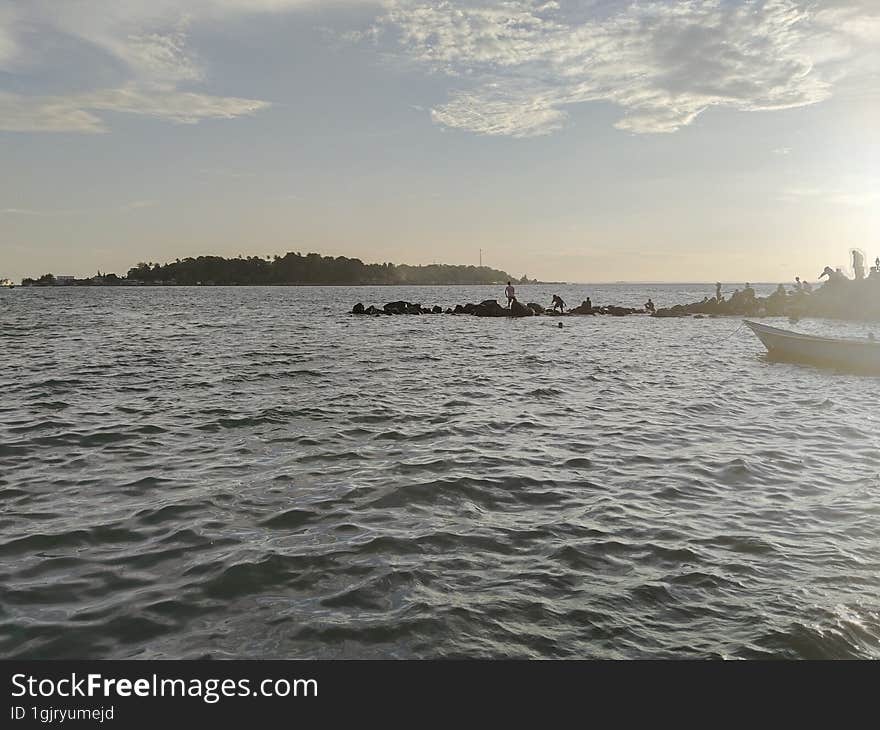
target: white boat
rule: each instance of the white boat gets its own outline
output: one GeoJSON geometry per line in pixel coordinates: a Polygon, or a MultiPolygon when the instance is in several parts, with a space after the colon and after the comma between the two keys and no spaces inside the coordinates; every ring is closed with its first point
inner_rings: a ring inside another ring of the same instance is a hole
{"type": "Polygon", "coordinates": [[[880,343],[870,339],[848,339],[823,337],[798,333],[749,321],[744,322],[751,329],[768,350],[768,356],[772,359],[855,371],[880,373],[880,343]]]}

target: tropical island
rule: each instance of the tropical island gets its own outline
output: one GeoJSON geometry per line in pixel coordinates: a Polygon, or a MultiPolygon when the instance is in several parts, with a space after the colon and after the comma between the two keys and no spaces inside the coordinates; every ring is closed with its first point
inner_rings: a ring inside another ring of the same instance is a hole
{"type": "Polygon", "coordinates": [[[219,286],[252,285],[496,285],[512,280],[525,285],[539,283],[526,277],[515,278],[506,272],[484,266],[436,264],[416,266],[379,263],[366,264],[358,258],[324,256],[314,253],[289,252],[285,255],[226,258],[218,256],[191,257],[164,264],[143,262],[130,269],[124,277],[110,272],[83,279],[46,274],[36,279],[28,278],[22,279],[22,286],[120,286],[143,285],[219,286]]]}

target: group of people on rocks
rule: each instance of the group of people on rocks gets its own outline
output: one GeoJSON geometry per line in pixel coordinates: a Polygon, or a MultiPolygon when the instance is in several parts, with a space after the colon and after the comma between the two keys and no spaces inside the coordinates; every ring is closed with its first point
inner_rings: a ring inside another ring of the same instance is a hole
{"type": "MultiPolygon", "coordinates": [[[[880,278],[880,257],[875,258],[874,266],[871,266],[866,277],[865,272],[865,263],[864,254],[860,251],[855,249],[851,251],[852,259],[852,268],[854,276],[854,280],[858,281],[866,279],[876,279],[880,278]]],[[[827,265],[819,276],[819,280],[827,276],[830,283],[837,283],[850,280],[846,276],[839,268],[835,270],[827,265]]]]}
{"type": "MultiPolygon", "coordinates": [[[[509,280],[505,289],[505,296],[507,300],[507,309],[511,308],[512,304],[517,301],[516,296],[515,288],[509,280]]],[[[554,294],[551,302],[553,310],[564,314],[565,303],[558,294],[554,294]]]]}
{"type": "MultiPolygon", "coordinates": [[[[507,308],[510,309],[513,303],[517,301],[515,287],[508,281],[504,292],[507,300],[507,308]]],[[[566,305],[563,299],[557,294],[553,294],[551,302],[553,311],[557,311],[561,314],[565,312],[566,305]]],[[[652,314],[656,311],[656,307],[650,297],[649,297],[644,307],[646,311],[652,314]]],[[[581,308],[592,309],[592,304],[590,298],[588,298],[582,303],[581,308]]]]}
{"type": "MultiPolygon", "coordinates": [[[[813,293],[813,285],[808,281],[796,275],[793,290],[789,293],[783,284],[779,285],[773,293],[760,303],[751,284],[748,281],[743,289],[735,289],[729,299],[725,300],[721,282],[715,284],[714,304],[720,305],[724,311],[748,313],[767,306],[770,310],[783,310],[789,297],[804,297],[813,293]]],[[[840,269],[834,269],[827,265],[819,276],[820,280],[826,277],[831,284],[849,280],[840,269]]],[[[858,251],[853,251],[853,268],[856,280],[864,279],[864,256],[858,251]]],[[[516,290],[509,280],[503,294],[507,297],[507,309],[516,301],[516,290]]],[[[565,302],[558,294],[554,294],[551,303],[553,310],[562,314],[565,310],[565,302]]],[[[880,256],[878,256],[867,275],[868,279],[880,279],[880,256]]],[[[652,315],[658,310],[649,297],[643,309],[652,315]]],[[[591,308],[592,304],[588,298],[579,309],[591,308]]],[[[701,304],[708,304],[711,300],[706,296],[701,304]]]]}

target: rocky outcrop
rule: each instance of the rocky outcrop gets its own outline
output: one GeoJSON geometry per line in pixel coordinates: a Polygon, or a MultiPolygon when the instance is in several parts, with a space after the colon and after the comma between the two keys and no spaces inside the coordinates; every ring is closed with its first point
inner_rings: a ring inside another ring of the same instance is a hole
{"type": "MultiPolygon", "coordinates": [[[[850,280],[838,277],[811,293],[800,291],[787,292],[782,286],[766,298],[756,297],[750,287],[736,293],[728,299],[705,298],[701,301],[658,309],[651,315],[655,317],[782,316],[797,318],[813,317],[873,321],[880,321],[880,271],[863,280],[850,280]]],[[[420,304],[403,301],[389,302],[380,309],[374,306],[365,307],[362,303],[355,304],[351,311],[353,315],[400,315],[461,314],[483,317],[527,317],[539,315],[557,317],[585,315],[625,316],[647,314],[646,310],[612,305],[594,306],[589,299],[564,314],[536,303],[523,304],[513,301],[511,308],[505,308],[493,298],[478,303],[457,304],[444,310],[441,306],[424,307],[420,304]]]]}
{"type": "Polygon", "coordinates": [[[510,312],[499,304],[496,300],[485,300],[475,307],[471,313],[479,317],[502,317],[509,316],[510,312]]]}
{"type": "Polygon", "coordinates": [[[593,315],[597,314],[597,313],[592,306],[588,301],[584,301],[577,307],[573,308],[569,310],[569,313],[575,315],[593,315]]]}
{"type": "Polygon", "coordinates": [[[526,317],[535,316],[534,311],[529,307],[515,300],[512,300],[509,310],[509,316],[514,317],[526,317]]]}
{"type": "Polygon", "coordinates": [[[464,314],[481,317],[502,317],[517,318],[537,316],[547,316],[560,317],[584,314],[593,315],[601,314],[615,316],[644,313],[644,310],[613,306],[599,307],[592,307],[587,299],[582,305],[565,313],[550,309],[545,309],[542,305],[535,303],[523,304],[514,300],[509,308],[503,307],[496,299],[488,299],[478,303],[457,304],[452,308],[444,309],[440,306],[424,307],[420,304],[403,301],[388,302],[380,309],[374,306],[366,307],[361,303],[355,304],[350,313],[357,315],[416,315],[447,314],[464,314]]]}
{"type": "Polygon", "coordinates": [[[851,280],[844,277],[836,277],[811,293],[801,290],[788,291],[782,285],[767,297],[756,297],[751,289],[736,292],[726,299],[705,298],[701,301],[659,309],[652,315],[656,317],[725,316],[752,317],[772,316],[799,319],[807,317],[867,321],[880,321],[880,271],[862,280],[851,280]]]}

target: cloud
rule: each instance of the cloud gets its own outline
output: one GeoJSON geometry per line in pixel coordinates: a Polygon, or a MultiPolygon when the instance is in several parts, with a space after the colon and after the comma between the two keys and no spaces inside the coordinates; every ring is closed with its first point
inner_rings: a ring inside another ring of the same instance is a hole
{"type": "Polygon", "coordinates": [[[840,64],[854,66],[880,40],[880,9],[869,10],[866,2],[842,2],[818,12],[814,2],[803,0],[672,0],[635,3],[592,0],[543,1],[539,0],[390,0],[379,27],[396,40],[401,55],[434,72],[449,75],[457,85],[448,102],[432,110],[436,123],[483,134],[523,137],[552,133],[565,124],[568,106],[593,101],[612,102],[624,112],[616,127],[634,133],[671,133],[693,122],[705,110],[716,105],[748,111],[788,109],[817,103],[831,96],[834,80],[847,72],[840,64]],[[822,62],[839,64],[835,70],[820,68],[822,62]]]}
{"type": "Polygon", "coordinates": [[[255,113],[270,106],[268,102],[230,97],[220,97],[196,93],[128,86],[120,88],[101,90],[84,94],[61,96],[30,97],[25,95],[0,93],[0,130],[18,132],[53,132],[100,133],[108,131],[104,120],[92,112],[103,111],[144,115],[184,124],[194,124],[206,119],[229,119],[255,113]]]}
{"type": "Polygon", "coordinates": [[[102,119],[79,107],[69,99],[61,97],[30,97],[18,94],[0,93],[0,130],[18,132],[72,132],[95,133],[105,131],[102,119]]]}
{"type": "Polygon", "coordinates": [[[53,209],[11,208],[0,209],[0,214],[17,216],[38,217],[52,217],[96,213],[119,212],[125,213],[139,210],[159,205],[157,200],[135,200],[128,203],[108,208],[69,208],[63,209],[59,208],[53,209]]]}
{"type": "Polygon", "coordinates": [[[803,203],[813,206],[822,203],[853,208],[875,208],[880,202],[880,176],[849,175],[830,181],[806,181],[783,190],[778,198],[781,202],[792,203],[803,203]]]}
{"type": "Polygon", "coordinates": [[[179,123],[193,124],[205,119],[228,119],[252,114],[271,106],[267,101],[204,94],[193,88],[207,78],[205,64],[187,43],[192,25],[205,21],[223,22],[245,14],[288,11],[317,4],[315,0],[108,0],[31,0],[0,6],[0,70],[14,75],[24,69],[53,80],[62,69],[52,69],[33,47],[32,38],[58,37],[91,51],[103,60],[104,66],[123,76],[122,85],[58,94],[0,92],[0,131],[97,133],[107,131],[109,125],[99,112],[120,112],[143,115],[179,123]]]}

